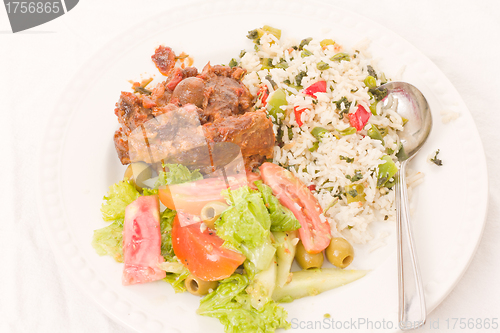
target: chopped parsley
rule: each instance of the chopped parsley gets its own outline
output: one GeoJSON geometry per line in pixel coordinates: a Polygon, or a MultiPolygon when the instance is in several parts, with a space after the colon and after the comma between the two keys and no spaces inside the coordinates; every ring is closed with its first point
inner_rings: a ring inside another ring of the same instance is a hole
{"type": "Polygon", "coordinates": [[[309,44],[312,39],[310,36],[309,38],[303,39],[300,44],[298,48],[300,50],[302,50],[304,47],[305,46],[309,44]]]}
{"type": "Polygon", "coordinates": [[[367,68],[368,74],[376,79],[378,78],[376,73],[375,71],[371,65],[368,65],[367,68]]]}
{"type": "Polygon", "coordinates": [[[335,103],[338,110],[340,110],[339,115],[339,119],[343,119],[345,114],[347,114],[351,105],[351,102],[348,101],[347,97],[343,96],[340,100],[333,102],[335,103]],[[343,110],[342,107],[342,106],[344,106],[343,110]]]}
{"type": "Polygon", "coordinates": [[[356,170],[354,176],[346,175],[345,177],[350,180],[352,181],[350,182],[355,182],[362,179],[363,177],[363,176],[359,170],[356,170]]]}
{"type": "Polygon", "coordinates": [[[352,163],[354,160],[354,158],[347,157],[345,156],[339,155],[339,159],[341,160],[345,160],[348,163],[352,163]]]}
{"type": "Polygon", "coordinates": [[[297,86],[302,86],[302,79],[307,76],[307,72],[304,71],[300,71],[299,74],[296,75],[295,79],[297,86]]]}
{"type": "Polygon", "coordinates": [[[440,153],[440,149],[438,149],[435,153],[433,158],[430,159],[430,161],[438,166],[442,166],[443,165],[442,160],[437,158],[438,154],[440,153]]]}

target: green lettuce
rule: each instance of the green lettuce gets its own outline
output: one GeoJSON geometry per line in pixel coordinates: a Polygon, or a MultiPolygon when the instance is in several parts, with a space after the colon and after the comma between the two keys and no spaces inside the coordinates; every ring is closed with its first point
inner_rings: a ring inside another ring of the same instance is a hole
{"type": "Polygon", "coordinates": [[[123,226],[123,219],[119,219],[111,224],[103,228],[94,231],[92,245],[97,253],[102,256],[104,255],[108,255],[114,258],[118,262],[123,262],[122,236],[123,226]]]}
{"type": "Polygon", "coordinates": [[[191,171],[186,167],[180,164],[165,164],[164,167],[168,169],[168,172],[163,171],[159,173],[158,179],[154,185],[155,188],[166,185],[170,185],[183,183],[193,181],[204,179],[202,175],[198,170],[191,171]]]}
{"type": "Polygon", "coordinates": [[[127,180],[123,180],[116,183],[109,188],[108,194],[104,197],[104,201],[101,207],[102,216],[104,221],[114,221],[120,219],[124,220],[125,214],[125,208],[132,202],[140,196],[140,194],[132,183],[127,180]]]}
{"type": "Polygon", "coordinates": [[[166,276],[163,280],[171,284],[173,288],[176,293],[181,293],[186,291],[185,283],[184,282],[186,278],[190,275],[190,273],[188,269],[184,267],[184,270],[180,273],[174,273],[168,272],[167,271],[166,276]]]}
{"type": "Polygon", "coordinates": [[[176,211],[167,208],[161,213],[160,218],[161,240],[161,254],[165,259],[167,261],[175,261],[174,256],[175,256],[172,245],[171,234],[172,227],[174,219],[176,215],[176,211]]]}
{"type": "Polygon", "coordinates": [[[257,270],[262,270],[268,267],[274,255],[276,250],[272,244],[270,236],[270,232],[271,220],[267,209],[259,192],[253,190],[248,187],[242,187],[232,191],[226,191],[225,196],[227,200],[231,205],[221,216],[215,223],[216,225],[217,235],[225,241],[224,245],[242,252],[253,264],[257,270]]]}
{"type": "Polygon", "coordinates": [[[200,302],[200,306],[196,313],[202,315],[217,318],[225,327],[225,333],[272,333],[278,328],[290,328],[290,323],[286,321],[287,312],[274,301],[268,301],[259,311],[251,306],[251,298],[245,291],[249,284],[249,280],[247,276],[238,274],[233,274],[232,276],[221,281],[217,289],[206,296],[200,302]]]}
{"type": "Polygon", "coordinates": [[[286,231],[299,229],[301,226],[299,222],[295,217],[293,213],[287,208],[281,205],[279,201],[272,193],[272,188],[262,183],[262,181],[256,181],[255,183],[269,212],[271,221],[270,231],[286,231]]]}

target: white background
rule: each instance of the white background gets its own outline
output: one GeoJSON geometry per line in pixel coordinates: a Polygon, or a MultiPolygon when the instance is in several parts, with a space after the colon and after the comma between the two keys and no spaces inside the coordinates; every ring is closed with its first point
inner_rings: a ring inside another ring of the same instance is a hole
{"type": "MultiPolygon", "coordinates": [[[[20,33],[12,34],[5,10],[0,8],[0,169],[2,189],[0,197],[0,332],[130,332],[110,318],[69,281],[64,270],[57,264],[40,227],[34,188],[36,184],[36,159],[42,133],[53,108],[66,84],[72,80],[77,69],[91,56],[117,35],[151,15],[164,11],[166,20],[176,19],[168,16],[168,9],[179,5],[172,1],[82,0],[72,11],[56,20],[20,33]]],[[[417,332],[458,332],[462,330],[446,330],[446,320],[453,318],[500,318],[500,226],[500,174],[500,144],[498,140],[500,117],[500,0],[417,1],[359,0],[343,1],[331,0],[330,3],[365,16],[396,32],[415,46],[434,62],[455,86],[472,114],[482,139],[488,164],[489,182],[489,209],[483,237],[472,263],[456,287],[437,309],[430,314],[428,321],[435,327],[439,320],[439,329],[422,329],[417,332]]],[[[490,332],[495,330],[466,330],[461,331],[490,332]]],[[[234,7],[238,2],[229,2],[234,7]]]]}

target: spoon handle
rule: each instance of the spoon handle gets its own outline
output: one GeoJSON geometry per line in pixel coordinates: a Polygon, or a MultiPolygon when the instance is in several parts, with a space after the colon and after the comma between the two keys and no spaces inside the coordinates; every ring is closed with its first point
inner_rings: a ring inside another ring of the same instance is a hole
{"type": "Polygon", "coordinates": [[[426,311],[425,302],[419,268],[411,231],[409,208],[405,171],[407,160],[402,162],[399,172],[396,175],[395,193],[396,197],[397,221],[398,249],[398,266],[399,304],[399,320],[400,329],[405,330],[415,329],[425,324],[426,316],[426,311]]]}

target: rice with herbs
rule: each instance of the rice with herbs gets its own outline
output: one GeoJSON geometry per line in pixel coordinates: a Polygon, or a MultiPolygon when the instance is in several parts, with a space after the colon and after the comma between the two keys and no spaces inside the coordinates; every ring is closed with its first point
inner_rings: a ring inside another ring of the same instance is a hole
{"type": "Polygon", "coordinates": [[[399,145],[397,131],[402,129],[404,120],[395,111],[397,101],[388,100],[382,108],[365,83],[367,76],[376,77],[376,87],[385,81],[383,73],[377,70],[375,62],[370,59],[366,42],[359,45],[351,52],[330,40],[307,39],[301,42],[279,38],[270,33],[264,33],[256,42],[254,51],[244,53],[239,60],[232,60],[248,71],[243,81],[254,95],[259,97],[255,108],[264,107],[266,102],[262,102],[263,91],[268,90],[267,103],[271,100],[275,91],[281,89],[285,91],[287,105],[282,106],[283,114],[276,114],[276,118],[271,115],[278,144],[274,152],[274,162],[290,170],[311,189],[323,208],[324,214],[332,226],[332,233],[335,237],[340,234],[355,243],[366,243],[373,239],[369,226],[375,221],[395,221],[395,191],[388,185],[378,187],[378,166],[384,162],[381,158],[388,154],[399,168],[396,156],[399,145]],[[351,127],[348,114],[356,113],[359,105],[369,112],[371,105],[373,112],[363,130],[357,131],[351,127]],[[326,81],[326,92],[310,96],[304,93],[304,89],[319,81],[326,81]],[[372,125],[383,135],[383,142],[368,135],[372,125]],[[311,132],[316,128],[322,128],[327,130],[319,140],[311,132]],[[300,114],[299,125],[294,110],[305,110],[300,114]]]}

